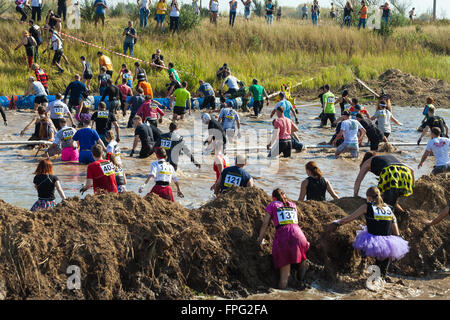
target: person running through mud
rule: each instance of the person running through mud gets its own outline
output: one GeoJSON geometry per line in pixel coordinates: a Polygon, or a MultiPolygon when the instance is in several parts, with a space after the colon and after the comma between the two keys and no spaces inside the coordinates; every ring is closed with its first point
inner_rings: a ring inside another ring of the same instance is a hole
{"type": "Polygon", "coordinates": [[[133,126],[133,120],[142,104],[145,102],[145,99],[142,88],[138,88],[136,91],[136,95],[132,96],[127,104],[126,103],[126,107],[127,109],[129,105],[130,107],[130,114],[127,125],[127,128],[132,128],[133,126]]]}
{"type": "Polygon", "coordinates": [[[323,86],[323,90],[324,92],[322,96],[323,110],[324,108],[323,114],[321,118],[321,125],[319,126],[323,127],[327,125],[328,119],[330,120],[332,129],[333,128],[337,126],[336,125],[335,98],[334,94],[330,91],[330,86],[327,84],[323,86]]]}
{"type": "Polygon", "coordinates": [[[264,87],[258,84],[258,80],[257,79],[253,79],[252,81],[252,85],[248,88],[249,92],[247,93],[246,98],[248,98],[251,94],[253,97],[253,108],[255,117],[258,117],[259,115],[262,111],[264,104],[264,96],[266,99],[266,104],[268,107],[269,103],[269,97],[264,87]]]}
{"type": "Polygon", "coordinates": [[[348,111],[344,111],[343,116],[344,120],[342,122],[340,131],[332,143],[332,145],[336,145],[336,141],[343,137],[344,137],[344,142],[338,146],[335,153],[335,157],[338,158],[340,154],[346,152],[350,152],[352,158],[357,158],[359,154],[359,146],[362,142],[366,133],[365,129],[362,126],[358,121],[350,118],[350,114],[348,111]]]}
{"type": "Polygon", "coordinates": [[[350,215],[338,220],[333,221],[331,228],[335,228],[348,223],[364,215],[366,221],[366,225],[361,231],[357,231],[357,235],[353,243],[353,247],[363,253],[363,257],[372,257],[377,259],[375,263],[380,269],[382,278],[386,277],[388,268],[391,260],[399,260],[405,256],[409,251],[409,246],[407,241],[400,237],[400,235],[396,217],[391,206],[387,205],[383,200],[381,196],[380,191],[377,187],[371,187],[366,191],[367,203],[362,205],[350,215]]]}
{"type": "Polygon", "coordinates": [[[379,145],[382,141],[387,141],[383,133],[379,128],[374,125],[370,119],[363,119],[363,117],[361,113],[357,113],[356,115],[356,119],[366,131],[366,135],[370,143],[370,150],[373,151],[378,151],[379,145]]]}
{"type": "Polygon", "coordinates": [[[29,85],[26,92],[25,93],[24,97],[30,96],[32,93],[34,96],[34,110],[38,110],[37,109],[41,104],[44,108],[46,108],[48,103],[48,99],[47,94],[44,87],[40,81],[35,81],[33,77],[29,77],[28,80],[29,85]]]}
{"type": "Polygon", "coordinates": [[[38,199],[33,205],[30,210],[34,212],[41,210],[45,210],[56,206],[55,195],[55,189],[57,190],[62,200],[65,200],[66,198],[65,194],[61,186],[59,178],[55,175],[54,175],[52,163],[49,159],[44,159],[39,162],[37,169],[34,173],[35,175],[33,182],[34,186],[38,193],[38,199]]]}
{"type": "Polygon", "coordinates": [[[92,187],[94,190],[94,194],[97,194],[105,192],[118,193],[118,189],[116,181],[115,172],[115,168],[113,164],[109,161],[103,159],[103,150],[102,146],[97,144],[92,147],[92,154],[95,161],[89,164],[87,168],[86,181],[84,186],[80,190],[81,195],[92,187]]]}
{"type": "Polygon", "coordinates": [[[137,112],[136,114],[140,116],[144,121],[156,127],[157,127],[158,121],[158,117],[159,119],[159,123],[162,123],[165,113],[160,109],[164,107],[164,106],[157,101],[156,100],[152,100],[150,96],[146,95],[148,96],[145,96],[145,101],[141,106],[137,112]]]}
{"type": "Polygon", "coordinates": [[[320,169],[314,161],[309,161],[305,166],[306,173],[308,176],[308,178],[304,180],[301,185],[301,189],[298,201],[304,201],[306,195],[306,200],[326,201],[326,194],[327,190],[334,200],[339,199],[339,197],[336,193],[327,179],[323,178],[322,173],[320,169]]]}
{"type": "Polygon", "coordinates": [[[428,227],[431,226],[435,225],[441,222],[445,218],[449,216],[449,210],[450,206],[448,204],[441,212],[438,217],[437,217],[431,221],[429,220],[425,220],[423,221],[428,227]]]}
{"type": "Polygon", "coordinates": [[[95,123],[95,129],[99,136],[105,145],[107,143],[105,138],[106,132],[114,126],[116,133],[117,137],[117,141],[120,142],[120,129],[117,122],[114,112],[106,110],[106,105],[104,102],[100,102],[98,107],[98,111],[94,112],[91,118],[91,125],[93,129],[95,123]]]}
{"type": "Polygon", "coordinates": [[[450,143],[450,139],[445,137],[441,137],[441,130],[435,126],[431,131],[432,139],[428,141],[425,151],[418,166],[419,170],[428,157],[433,154],[436,159],[436,162],[431,174],[437,174],[441,173],[450,172],[450,159],[449,155],[450,143]]]}
{"type": "Polygon", "coordinates": [[[271,156],[275,157],[281,154],[286,158],[291,156],[292,146],[292,141],[291,134],[292,134],[298,131],[298,127],[289,119],[284,116],[284,111],[282,107],[278,107],[276,111],[277,119],[273,122],[274,129],[272,135],[271,142],[267,146],[267,150],[271,150],[277,141],[278,139],[278,144],[273,151],[276,151],[274,152],[271,151],[271,156]]]}
{"type": "Polygon", "coordinates": [[[414,170],[402,162],[392,155],[378,155],[374,150],[366,152],[360,165],[360,170],[354,184],[354,197],[358,196],[361,183],[368,172],[371,172],[379,177],[378,184],[384,202],[393,207],[398,215],[402,223],[407,220],[409,216],[409,212],[405,211],[398,203],[398,197],[408,197],[412,195],[415,181],[414,170]]]}
{"type": "Polygon", "coordinates": [[[286,289],[290,273],[291,264],[298,264],[299,270],[299,280],[303,283],[308,266],[306,253],[310,246],[298,223],[298,214],[296,204],[288,199],[285,193],[282,189],[278,188],[272,192],[272,202],[265,208],[266,212],[257,241],[258,245],[264,244],[263,239],[271,219],[276,229],[272,249],[273,262],[275,269],[279,269],[280,275],[280,279],[278,285],[279,289],[286,289]]]}
{"type": "MultiPolygon", "coordinates": [[[[435,108],[436,107],[432,104],[434,103],[434,99],[431,97],[427,97],[426,100],[426,104],[422,113],[424,116],[423,120],[422,120],[421,124],[422,126],[429,118],[428,109],[431,107],[435,108]]],[[[419,132],[423,131],[423,127],[421,126],[418,129],[419,132]]]]}
{"type": "Polygon", "coordinates": [[[139,158],[146,158],[154,153],[154,146],[155,142],[154,139],[154,135],[152,129],[149,125],[143,123],[141,116],[135,116],[133,120],[133,125],[135,129],[134,135],[134,139],[132,149],[130,153],[130,157],[133,157],[136,148],[140,139],[141,142],[141,149],[139,154],[139,158]]]}
{"type": "Polygon", "coordinates": [[[223,146],[223,151],[225,152],[227,140],[226,133],[222,126],[217,120],[213,119],[212,119],[210,115],[206,113],[203,113],[201,117],[202,121],[205,125],[208,125],[208,138],[204,141],[204,145],[208,145],[207,150],[211,147],[215,146],[211,144],[213,143],[213,142],[222,140],[223,146]]]}
{"type": "Polygon", "coordinates": [[[59,130],[61,129],[60,124],[60,119],[64,118],[64,115],[68,115],[68,116],[71,121],[71,125],[74,126],[75,123],[67,105],[62,101],[62,96],[59,92],[55,96],[55,100],[49,103],[46,109],[47,114],[50,113],[50,118],[52,121],[56,129],[59,130]]]}
{"type": "Polygon", "coordinates": [[[172,122],[169,126],[169,132],[161,134],[155,145],[155,149],[160,148],[165,149],[167,157],[167,161],[173,166],[175,171],[176,171],[178,167],[179,159],[182,153],[189,157],[191,161],[197,168],[201,168],[201,165],[195,159],[191,151],[186,145],[185,141],[181,135],[179,135],[177,131],[178,127],[176,123],[172,122]]]}
{"type": "Polygon", "coordinates": [[[201,109],[208,108],[206,109],[214,110],[216,106],[216,99],[214,90],[212,86],[208,83],[203,81],[204,80],[199,80],[199,88],[197,91],[198,94],[203,94],[204,98],[204,99],[200,107],[200,109],[201,109]]]}
{"type": "Polygon", "coordinates": [[[191,115],[191,96],[189,92],[186,88],[187,88],[187,82],[183,80],[182,84],[182,88],[179,88],[175,90],[173,94],[170,98],[171,102],[170,104],[172,105],[174,100],[175,102],[173,110],[173,115],[172,122],[177,121],[180,116],[180,120],[184,120],[184,116],[186,112],[186,105],[188,106],[189,110],[189,115],[191,115]]]}
{"type": "Polygon", "coordinates": [[[13,50],[17,50],[22,46],[26,47],[25,48],[26,56],[26,60],[28,64],[28,67],[31,68],[33,63],[34,49],[37,45],[37,43],[35,39],[31,35],[28,31],[24,31],[23,33],[24,35],[22,39],[15,49],[13,50]]]}
{"type": "Polygon", "coordinates": [[[226,133],[227,139],[230,143],[233,143],[234,137],[241,138],[240,128],[241,128],[240,118],[237,112],[231,107],[230,102],[222,107],[218,117],[218,121],[222,126],[226,133]]]}
{"type": "Polygon", "coordinates": [[[76,132],[72,139],[79,142],[80,149],[79,156],[79,164],[89,164],[95,161],[92,152],[93,147],[98,143],[102,148],[102,150],[107,150],[103,142],[96,131],[90,128],[91,121],[87,120],[83,123],[83,127],[76,132]]]}
{"type": "Polygon", "coordinates": [[[112,80],[111,78],[107,80],[107,86],[102,95],[101,99],[102,103],[105,99],[107,95],[108,96],[109,108],[110,112],[115,114],[117,113],[117,109],[120,105],[123,98],[121,92],[119,88],[113,84],[112,80]]]}
{"type": "Polygon", "coordinates": [[[68,106],[71,113],[73,109],[74,108],[78,106],[79,106],[83,97],[83,94],[87,93],[87,89],[84,83],[80,81],[80,75],[76,74],[74,77],[74,81],[70,82],[66,89],[64,93],[64,103],[66,100],[68,95],[70,96],[69,99],[68,106]]]}
{"type": "MultiPolygon", "coordinates": [[[[114,166],[114,172],[117,186],[118,190],[118,193],[122,193],[127,191],[126,188],[127,181],[126,176],[123,169],[122,163],[118,161],[116,156],[111,152],[107,152],[107,158],[106,160],[110,161],[114,166]]],[[[112,133],[112,137],[114,137],[114,135],[111,130],[110,132],[112,133]]]]}
{"type": "Polygon", "coordinates": [[[121,139],[116,139],[113,131],[111,130],[107,130],[105,134],[105,140],[107,145],[106,149],[106,153],[112,153],[115,157],[116,161],[121,165],[122,165],[121,155],[121,151],[119,146],[118,144],[120,140],[121,139]]]}
{"type": "Polygon", "coordinates": [[[52,145],[48,149],[45,156],[52,157],[57,154],[61,154],[61,160],[65,162],[78,162],[79,158],[79,152],[77,143],[73,142],[73,137],[77,131],[77,130],[72,127],[67,126],[67,122],[65,118],[61,118],[59,121],[59,126],[61,129],[56,133],[55,138],[52,145]]]}
{"type": "Polygon", "coordinates": [[[180,198],[185,198],[182,192],[177,178],[176,173],[172,165],[166,160],[167,156],[165,149],[160,148],[156,150],[157,161],[152,162],[149,176],[148,177],[144,184],[139,187],[139,193],[142,193],[149,181],[153,178],[155,179],[155,184],[147,196],[152,193],[157,195],[164,199],[174,202],[172,190],[170,186],[170,182],[173,181],[177,188],[177,193],[180,198]]]}
{"type": "Polygon", "coordinates": [[[369,119],[373,120],[377,120],[378,124],[378,127],[383,133],[386,138],[390,138],[389,137],[391,133],[391,127],[390,120],[391,120],[396,124],[400,126],[404,125],[398,121],[386,107],[387,107],[386,101],[382,99],[379,103],[380,110],[376,111],[376,113],[369,119]]]}
{"type": "Polygon", "coordinates": [[[279,96],[280,101],[276,104],[270,115],[270,118],[272,118],[274,114],[275,114],[278,107],[282,107],[284,111],[284,116],[287,118],[292,120],[291,116],[291,112],[293,116],[294,116],[296,125],[297,124],[299,124],[299,121],[292,105],[290,101],[287,100],[285,92],[281,92],[280,91],[279,96]]]}
{"type": "Polygon", "coordinates": [[[217,181],[214,193],[217,195],[220,193],[222,193],[235,186],[242,187],[254,187],[254,182],[251,176],[244,168],[247,163],[247,157],[242,154],[238,154],[235,161],[235,165],[225,168],[220,175],[219,179],[217,181]]]}
{"type": "Polygon", "coordinates": [[[439,116],[435,116],[435,110],[434,106],[429,106],[428,111],[428,120],[420,126],[424,129],[423,130],[418,140],[418,145],[419,145],[422,139],[430,129],[435,128],[439,128],[441,132],[441,137],[446,137],[448,138],[449,129],[447,124],[446,124],[444,119],[439,116]]]}

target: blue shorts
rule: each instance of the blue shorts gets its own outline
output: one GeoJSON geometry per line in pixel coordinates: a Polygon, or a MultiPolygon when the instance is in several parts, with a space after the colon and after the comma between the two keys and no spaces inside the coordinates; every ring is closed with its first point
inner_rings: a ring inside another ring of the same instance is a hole
{"type": "Polygon", "coordinates": [[[156,19],[157,23],[163,23],[165,18],[165,14],[156,14],[156,19]]]}
{"type": "Polygon", "coordinates": [[[84,164],[89,164],[95,161],[95,159],[94,159],[91,151],[89,150],[81,150],[79,153],[79,163],[84,164]]]}

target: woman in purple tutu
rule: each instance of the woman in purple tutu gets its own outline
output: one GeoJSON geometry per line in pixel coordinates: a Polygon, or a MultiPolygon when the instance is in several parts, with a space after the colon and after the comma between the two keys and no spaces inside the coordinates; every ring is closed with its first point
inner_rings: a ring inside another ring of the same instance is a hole
{"type": "Polygon", "coordinates": [[[260,230],[260,234],[257,240],[259,246],[262,242],[271,218],[276,230],[273,242],[272,252],[275,269],[280,269],[279,289],[284,289],[287,287],[290,271],[291,264],[299,264],[300,281],[303,281],[307,268],[306,253],[310,245],[298,224],[298,217],[296,205],[288,199],[285,193],[279,187],[273,191],[272,195],[273,201],[266,208],[266,214],[260,230]]]}
{"type": "Polygon", "coordinates": [[[371,187],[366,191],[367,202],[350,215],[344,218],[332,222],[337,226],[348,223],[356,219],[360,216],[364,214],[366,219],[367,226],[361,230],[357,231],[357,235],[352,246],[362,252],[364,257],[368,256],[376,258],[376,265],[380,268],[382,277],[386,277],[388,267],[391,260],[398,260],[404,257],[409,251],[408,242],[400,237],[396,217],[394,216],[392,208],[384,203],[381,196],[380,191],[377,187],[371,187]]]}

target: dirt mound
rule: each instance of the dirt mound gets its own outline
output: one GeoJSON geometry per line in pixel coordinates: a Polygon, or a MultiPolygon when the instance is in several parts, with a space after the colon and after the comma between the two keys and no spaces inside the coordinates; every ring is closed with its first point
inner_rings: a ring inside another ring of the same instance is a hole
{"type": "MultiPolygon", "coordinates": [[[[195,210],[190,210],[152,195],[142,198],[133,193],[90,195],[83,199],[75,197],[64,201],[52,210],[35,213],[7,204],[0,200],[0,296],[9,299],[169,299],[188,298],[198,292],[230,298],[268,290],[277,285],[278,275],[273,268],[271,246],[275,229],[271,224],[266,236],[267,244],[258,247],[256,241],[265,213],[264,208],[272,200],[263,190],[256,188],[236,188],[195,210]],[[66,269],[71,265],[79,266],[81,275],[81,290],[68,290],[66,269]]],[[[312,282],[318,278],[335,279],[337,273],[352,274],[358,271],[359,256],[351,245],[361,220],[341,227],[335,232],[329,232],[327,226],[332,220],[341,218],[365,201],[360,198],[345,198],[332,203],[311,201],[298,203],[300,225],[311,245],[307,255],[313,265],[306,278],[312,282]]],[[[420,238],[412,246],[412,252],[394,267],[402,274],[415,274],[446,266],[445,256],[448,251],[448,223],[444,222],[434,229],[438,232],[422,237],[417,217],[413,216],[409,228],[403,233],[406,238],[416,236],[420,238]]],[[[294,287],[298,285],[294,274],[289,284],[294,287]]]]}
{"type": "MultiPolygon", "coordinates": [[[[435,101],[434,105],[438,107],[447,108],[450,97],[450,85],[442,80],[430,78],[420,78],[396,69],[390,69],[380,75],[377,80],[369,80],[365,82],[369,87],[379,93],[384,89],[387,94],[391,95],[393,105],[408,106],[424,106],[426,103],[426,98],[429,96],[433,97],[435,101]]],[[[344,86],[339,91],[346,89],[350,91],[350,95],[368,94],[368,92],[355,82],[344,86]]]]}

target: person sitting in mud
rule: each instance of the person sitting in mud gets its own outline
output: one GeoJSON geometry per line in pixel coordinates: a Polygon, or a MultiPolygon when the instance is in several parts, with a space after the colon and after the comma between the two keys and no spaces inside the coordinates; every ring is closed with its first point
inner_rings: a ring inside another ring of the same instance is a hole
{"type": "Polygon", "coordinates": [[[430,129],[435,128],[439,128],[441,132],[441,137],[448,137],[448,130],[449,132],[448,126],[443,118],[435,115],[435,110],[434,106],[429,106],[428,111],[428,116],[429,116],[428,120],[420,126],[424,129],[423,130],[418,140],[418,145],[420,144],[421,140],[430,129]]]}
{"type": "Polygon", "coordinates": [[[377,187],[371,187],[366,191],[367,203],[362,205],[350,215],[341,219],[332,222],[332,227],[338,227],[348,223],[364,215],[366,220],[366,226],[363,230],[358,232],[353,244],[354,248],[363,253],[363,257],[372,257],[376,258],[376,264],[380,269],[382,277],[385,278],[391,260],[399,260],[405,256],[409,251],[409,247],[408,242],[401,238],[396,218],[391,207],[385,204],[377,187]]]}
{"type": "MultiPolygon", "coordinates": [[[[40,105],[37,109],[37,113],[27,126],[20,132],[20,136],[23,136],[28,129],[34,124],[35,124],[35,128],[34,132],[30,138],[29,137],[28,141],[35,141],[40,140],[40,133],[39,135],[41,122],[40,120],[46,116],[46,108],[40,105]]],[[[30,146],[31,150],[35,146],[30,146]]]]}
{"type": "Polygon", "coordinates": [[[272,202],[265,208],[266,212],[263,223],[261,227],[259,236],[257,239],[258,246],[262,244],[266,231],[271,219],[276,229],[273,241],[272,251],[274,267],[280,271],[280,279],[278,285],[279,289],[286,289],[290,273],[291,264],[299,264],[299,280],[303,283],[308,266],[306,253],[310,246],[305,236],[298,223],[298,216],[296,204],[288,199],[285,193],[282,189],[278,188],[272,192],[272,202]]]}
{"type": "Polygon", "coordinates": [[[366,131],[366,134],[368,139],[370,143],[370,150],[373,151],[378,151],[379,145],[382,141],[387,141],[385,136],[384,136],[382,131],[374,125],[370,119],[363,119],[363,115],[362,114],[358,112],[356,115],[356,119],[366,131]]]}
{"type": "Polygon", "coordinates": [[[118,190],[115,175],[115,169],[113,164],[109,161],[103,159],[103,146],[97,144],[92,147],[91,153],[95,161],[89,164],[87,168],[87,172],[85,185],[80,189],[80,193],[82,194],[88,190],[93,186],[94,194],[103,193],[105,192],[118,193],[118,190]]]}
{"type": "Polygon", "coordinates": [[[59,120],[61,129],[55,134],[55,139],[46,152],[46,157],[52,157],[57,154],[61,154],[61,160],[64,161],[74,162],[78,162],[79,158],[79,152],[77,143],[73,142],[73,137],[77,131],[77,130],[72,127],[67,126],[67,121],[64,117],[59,120]]]}
{"type": "Polygon", "coordinates": [[[159,148],[156,152],[157,161],[152,162],[151,166],[150,173],[145,183],[139,187],[139,193],[142,193],[149,181],[153,178],[155,179],[155,184],[147,196],[152,193],[156,194],[162,198],[170,201],[174,202],[172,190],[170,186],[170,182],[173,181],[177,188],[177,193],[180,198],[183,198],[184,196],[182,192],[177,178],[175,170],[171,164],[167,160],[167,155],[165,149],[159,148]]]}
{"type": "Polygon", "coordinates": [[[410,167],[403,163],[395,157],[391,155],[377,155],[377,153],[373,151],[368,151],[364,156],[360,166],[360,170],[354,185],[354,197],[358,197],[358,195],[361,183],[368,172],[371,172],[379,177],[378,184],[384,202],[393,207],[398,215],[402,224],[409,216],[409,212],[405,211],[398,203],[398,199],[400,196],[407,197],[412,195],[415,179],[414,174],[414,170],[410,167]]]}
{"type": "MultiPolygon", "coordinates": [[[[429,118],[429,116],[428,111],[430,107],[431,107],[435,108],[434,104],[433,106],[434,100],[432,97],[427,97],[426,102],[426,104],[422,113],[424,116],[424,118],[421,123],[423,125],[429,118]]],[[[421,125],[418,129],[419,132],[421,132],[423,131],[423,127],[421,125]]]]}
{"type": "Polygon", "coordinates": [[[298,201],[304,201],[306,195],[306,200],[326,201],[326,192],[328,191],[329,193],[335,200],[340,198],[338,196],[327,179],[323,178],[322,173],[320,169],[314,161],[309,161],[305,166],[306,173],[308,176],[308,178],[304,180],[301,185],[301,189],[298,201]]]}
{"type": "Polygon", "coordinates": [[[236,157],[235,166],[231,166],[224,169],[221,174],[216,184],[215,195],[224,192],[230,188],[234,186],[245,187],[252,187],[254,184],[253,178],[251,176],[247,171],[243,169],[247,163],[247,159],[245,155],[239,153],[236,157]]]}
{"type": "Polygon", "coordinates": [[[167,161],[173,166],[175,171],[177,170],[178,166],[178,161],[182,153],[190,157],[191,161],[197,168],[201,168],[201,164],[196,161],[193,155],[188,147],[186,146],[185,141],[182,136],[177,133],[178,126],[175,122],[171,122],[169,126],[169,132],[167,133],[161,134],[155,145],[155,149],[160,148],[166,150],[167,157],[167,161]]]}
{"type": "Polygon", "coordinates": [[[432,130],[432,138],[427,144],[426,149],[418,166],[419,170],[429,155],[433,154],[436,158],[436,162],[433,171],[432,169],[432,174],[437,174],[441,173],[450,172],[450,159],[449,155],[450,143],[450,139],[445,137],[441,137],[441,130],[435,126],[432,130]]]}
{"type": "Polygon", "coordinates": [[[450,206],[446,206],[441,212],[440,215],[433,220],[432,221],[428,220],[424,220],[424,222],[428,227],[431,226],[435,225],[441,222],[445,218],[449,216],[449,210],[450,206]]]}
{"type": "Polygon", "coordinates": [[[45,210],[56,206],[55,196],[54,191],[57,190],[62,200],[67,199],[62,188],[58,177],[54,175],[53,169],[51,160],[46,159],[42,159],[39,163],[37,168],[35,172],[35,176],[33,180],[34,185],[38,193],[38,200],[35,202],[30,210],[33,211],[45,210]]]}

